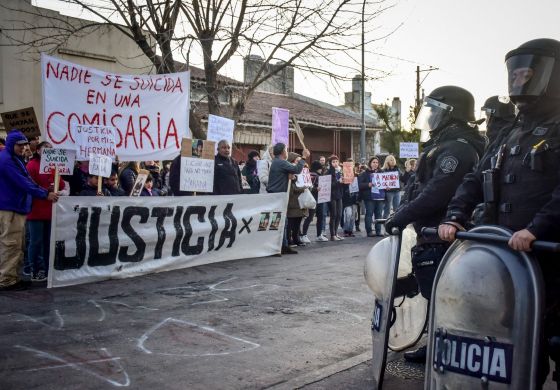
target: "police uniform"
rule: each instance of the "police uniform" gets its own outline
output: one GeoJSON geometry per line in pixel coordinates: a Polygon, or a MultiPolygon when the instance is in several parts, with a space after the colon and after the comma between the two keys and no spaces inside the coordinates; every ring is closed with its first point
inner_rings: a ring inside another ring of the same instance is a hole
{"type": "MultiPolygon", "coordinates": [[[[526,229],[539,240],[560,242],[560,54],[560,42],[549,40],[536,40],[528,42],[506,56],[506,62],[510,75],[510,97],[517,97],[521,113],[510,131],[504,134],[484,156],[481,164],[475,172],[467,176],[450,203],[445,221],[458,223],[465,226],[475,205],[485,200],[483,171],[489,168],[490,162],[498,160],[498,146],[503,145],[500,169],[496,170],[495,199],[487,211],[494,209],[487,222],[506,227],[515,232],[526,229]],[[555,58],[554,71],[548,70],[552,75],[547,89],[541,85],[540,91],[533,84],[534,92],[529,90],[531,78],[527,76],[524,83],[517,82],[512,75],[513,70],[530,68],[534,64],[535,76],[547,61],[529,63],[527,58],[532,52],[541,57],[555,58]],[[517,66],[507,64],[508,59],[516,56],[521,57],[517,66]]],[[[560,359],[560,288],[560,262],[557,255],[541,252],[534,252],[544,274],[546,305],[544,334],[545,340],[539,372],[539,383],[544,383],[548,369],[547,351],[557,363],[560,359]]]]}

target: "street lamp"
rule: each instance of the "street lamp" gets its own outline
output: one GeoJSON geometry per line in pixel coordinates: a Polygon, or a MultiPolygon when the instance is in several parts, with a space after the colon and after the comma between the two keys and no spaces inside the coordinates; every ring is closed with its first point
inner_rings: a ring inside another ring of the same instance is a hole
{"type": "Polygon", "coordinates": [[[362,32],[361,37],[362,41],[361,48],[361,110],[361,121],[360,144],[360,155],[361,163],[365,163],[366,159],[366,133],[365,110],[365,27],[364,25],[366,0],[363,0],[361,26],[362,24],[362,32]]]}

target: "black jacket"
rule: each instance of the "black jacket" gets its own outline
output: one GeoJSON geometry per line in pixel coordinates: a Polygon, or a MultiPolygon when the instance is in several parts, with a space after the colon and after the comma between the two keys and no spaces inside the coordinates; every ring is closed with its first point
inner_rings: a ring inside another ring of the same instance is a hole
{"type": "Polygon", "coordinates": [[[134,186],[136,179],[138,175],[134,170],[129,167],[126,167],[121,173],[119,180],[121,187],[125,192],[126,196],[130,195],[131,192],[134,186]]]}
{"type": "Polygon", "coordinates": [[[181,157],[180,155],[175,158],[172,161],[169,173],[169,184],[171,191],[174,196],[190,196],[194,193],[187,191],[180,191],[180,183],[181,161],[181,157]]]}
{"type": "MultiPolygon", "coordinates": [[[[77,195],[82,196],[97,196],[97,187],[94,187],[87,185],[81,190],[81,192],[77,195]]],[[[102,187],[102,192],[104,196],[111,196],[110,192],[104,187],[102,187]]]]}
{"type": "Polygon", "coordinates": [[[242,187],[241,174],[237,163],[232,157],[223,157],[219,154],[215,156],[214,179],[214,188],[213,195],[225,195],[240,194],[243,192],[242,187]]]}
{"type": "Polygon", "coordinates": [[[331,200],[338,200],[342,199],[343,195],[343,184],[338,181],[342,178],[342,169],[338,172],[332,167],[331,166],[327,172],[328,173],[326,174],[331,176],[331,200]]]}
{"type": "Polygon", "coordinates": [[[423,145],[423,152],[420,157],[414,181],[407,189],[406,202],[399,207],[393,218],[394,224],[403,227],[410,223],[413,223],[418,234],[423,227],[436,227],[445,216],[448,204],[466,174],[470,172],[477,163],[484,150],[486,143],[485,138],[481,136],[476,128],[471,128],[466,124],[452,123],[423,145]]]}
{"type": "Polygon", "coordinates": [[[560,175],[558,170],[560,165],[560,114],[537,119],[528,117],[520,118],[519,122],[490,148],[475,171],[466,177],[449,206],[446,219],[465,224],[468,220],[472,211],[477,204],[484,201],[482,186],[482,172],[489,167],[500,143],[507,145],[499,180],[499,199],[495,223],[515,231],[527,228],[539,240],[560,241],[560,233],[558,229],[560,221],[560,175]],[[531,149],[544,140],[533,157],[533,166],[531,166],[531,149]]]}

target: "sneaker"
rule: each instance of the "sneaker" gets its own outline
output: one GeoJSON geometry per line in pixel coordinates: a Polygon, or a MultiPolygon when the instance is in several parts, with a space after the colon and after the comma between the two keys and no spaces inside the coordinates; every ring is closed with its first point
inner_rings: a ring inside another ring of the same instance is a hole
{"type": "Polygon", "coordinates": [[[331,241],[340,241],[343,239],[338,236],[331,236],[331,241]]]}
{"type": "Polygon", "coordinates": [[[31,269],[26,267],[24,267],[22,273],[22,275],[27,277],[31,277],[33,273],[31,269]]]}
{"type": "Polygon", "coordinates": [[[344,237],[342,237],[337,234],[335,237],[339,239],[337,240],[344,240],[344,237]]]}
{"type": "Polygon", "coordinates": [[[311,243],[311,242],[308,237],[307,235],[302,235],[300,238],[302,242],[307,244],[311,243]]]}
{"type": "Polygon", "coordinates": [[[32,276],[32,282],[43,282],[47,280],[47,276],[45,271],[41,270],[40,270],[32,276]]]}
{"type": "Polygon", "coordinates": [[[367,237],[377,237],[377,234],[373,233],[374,232],[369,232],[368,234],[367,232],[367,237]]]}
{"type": "Polygon", "coordinates": [[[329,241],[328,238],[323,235],[321,235],[317,237],[316,241],[321,242],[325,242],[329,241]]]}
{"type": "Polygon", "coordinates": [[[293,249],[289,247],[282,247],[281,252],[281,254],[297,254],[298,252],[293,249]]]}

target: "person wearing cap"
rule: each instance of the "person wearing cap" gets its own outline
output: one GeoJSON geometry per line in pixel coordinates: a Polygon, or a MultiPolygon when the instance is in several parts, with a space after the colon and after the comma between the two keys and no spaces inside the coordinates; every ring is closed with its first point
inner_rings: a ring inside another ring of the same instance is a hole
{"type": "Polygon", "coordinates": [[[6,147],[0,154],[0,213],[0,291],[7,290],[16,290],[26,288],[27,284],[19,279],[18,273],[23,257],[23,240],[26,215],[30,213],[33,198],[44,199],[54,202],[58,201],[58,195],[41,187],[32,180],[26,168],[23,158],[25,149],[28,145],[28,140],[20,131],[14,130],[8,134],[6,141],[6,147]]]}

